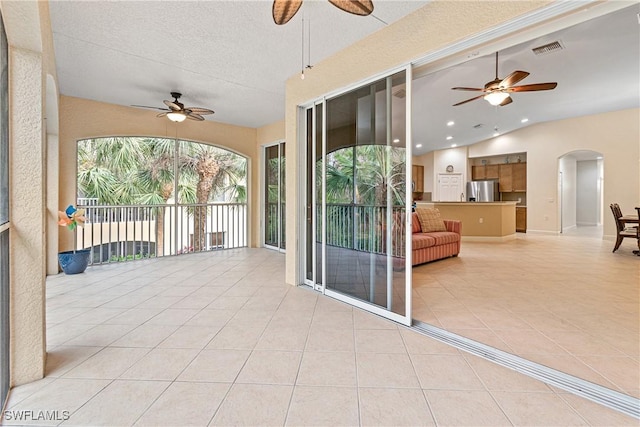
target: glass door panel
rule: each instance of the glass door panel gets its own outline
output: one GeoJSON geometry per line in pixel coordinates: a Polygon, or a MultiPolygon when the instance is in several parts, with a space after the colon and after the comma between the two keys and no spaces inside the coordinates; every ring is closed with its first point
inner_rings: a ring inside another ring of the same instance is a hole
{"type": "Polygon", "coordinates": [[[406,238],[410,201],[407,183],[411,178],[407,169],[410,147],[407,119],[411,96],[404,97],[410,83],[408,69],[332,98],[308,108],[305,115],[306,137],[306,270],[306,281],[328,295],[405,324],[411,324],[410,295],[410,264],[405,255],[410,244],[406,238]]]}
{"type": "Polygon", "coordinates": [[[264,199],[265,203],[264,208],[264,245],[281,250],[285,249],[285,153],[285,143],[279,143],[264,148],[264,199]]]}
{"type": "Polygon", "coordinates": [[[407,317],[406,298],[405,234],[406,200],[406,111],[404,99],[395,100],[392,94],[405,86],[405,71],[399,73],[337,97],[327,100],[326,165],[325,183],[326,187],[326,282],[327,293],[336,293],[403,317],[407,317]]]}

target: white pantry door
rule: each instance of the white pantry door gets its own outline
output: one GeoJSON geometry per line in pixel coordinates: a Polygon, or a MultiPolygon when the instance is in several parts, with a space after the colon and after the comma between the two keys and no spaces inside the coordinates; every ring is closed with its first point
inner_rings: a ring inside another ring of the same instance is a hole
{"type": "Polygon", "coordinates": [[[440,173],[438,176],[438,201],[465,201],[466,199],[464,193],[462,173],[440,173]]]}

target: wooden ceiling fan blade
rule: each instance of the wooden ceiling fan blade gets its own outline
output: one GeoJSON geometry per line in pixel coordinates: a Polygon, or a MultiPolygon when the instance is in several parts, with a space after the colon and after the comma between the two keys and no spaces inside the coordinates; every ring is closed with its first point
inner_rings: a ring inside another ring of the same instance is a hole
{"type": "Polygon", "coordinates": [[[164,104],[169,107],[172,111],[178,111],[182,109],[182,106],[177,103],[174,101],[163,100],[164,104]]]}
{"type": "Polygon", "coordinates": [[[202,115],[214,114],[214,111],[209,109],[198,107],[186,107],[185,109],[197,114],[202,115]]]}
{"type": "Polygon", "coordinates": [[[499,85],[500,88],[506,88],[511,87],[522,80],[527,77],[530,73],[524,71],[516,70],[502,80],[499,85]]]}
{"type": "Polygon", "coordinates": [[[499,106],[504,106],[509,104],[513,102],[512,98],[509,95],[505,100],[500,103],[499,106]]]}
{"type": "Polygon", "coordinates": [[[362,16],[366,16],[372,13],[374,9],[373,4],[371,0],[329,0],[329,2],[340,9],[349,13],[362,16]]]}
{"type": "Polygon", "coordinates": [[[187,119],[198,121],[204,121],[205,119],[205,118],[198,114],[194,113],[189,113],[187,114],[186,115],[187,119]]]}
{"type": "Polygon", "coordinates": [[[452,105],[454,106],[458,106],[469,102],[483,97],[486,96],[483,94],[460,102],[452,105]]]}
{"type": "Polygon", "coordinates": [[[538,91],[551,90],[556,88],[558,82],[550,82],[548,83],[542,83],[525,85],[517,86],[505,89],[506,92],[521,92],[538,91]]]}
{"type": "Polygon", "coordinates": [[[157,117],[164,117],[171,111],[167,111],[167,112],[157,114],[156,118],[157,117]]]}
{"type": "Polygon", "coordinates": [[[155,107],[150,106],[138,105],[132,105],[130,106],[140,108],[153,109],[163,111],[169,111],[165,108],[155,107]]]}
{"type": "Polygon", "coordinates": [[[302,0],[274,0],[272,7],[272,14],[274,22],[278,25],[283,25],[290,21],[300,8],[302,4],[302,0]]]}
{"type": "Polygon", "coordinates": [[[453,87],[452,90],[457,90],[474,91],[484,91],[484,89],[482,88],[461,87],[453,87]]]}

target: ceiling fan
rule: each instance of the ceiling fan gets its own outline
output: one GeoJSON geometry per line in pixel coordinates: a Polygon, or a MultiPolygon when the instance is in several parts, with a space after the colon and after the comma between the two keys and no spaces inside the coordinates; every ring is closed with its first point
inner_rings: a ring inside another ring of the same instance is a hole
{"type": "Polygon", "coordinates": [[[504,106],[510,104],[512,100],[508,93],[517,92],[525,92],[551,90],[557,86],[557,82],[542,83],[513,86],[517,83],[527,77],[529,73],[525,71],[514,71],[503,79],[498,79],[498,52],[496,52],[496,75],[495,79],[485,84],[483,88],[457,87],[451,88],[453,90],[480,91],[484,93],[478,96],[453,104],[453,106],[458,106],[477,99],[482,98],[488,101],[491,105],[498,106],[504,106]]]}
{"type": "Polygon", "coordinates": [[[214,114],[214,111],[205,108],[195,107],[185,107],[182,103],[178,101],[182,94],[178,92],[169,92],[174,99],[173,101],[165,100],[163,102],[168,108],[153,107],[138,105],[131,105],[134,107],[146,108],[160,110],[164,112],[158,114],[157,117],[166,117],[170,120],[176,122],[181,122],[187,119],[199,121],[205,120],[203,115],[214,114]]]}
{"type": "MultiPolygon", "coordinates": [[[[278,25],[286,24],[295,15],[302,5],[302,0],[274,0],[272,8],[273,21],[278,25]]],[[[371,0],[329,0],[330,3],[344,11],[355,15],[366,16],[372,13],[374,8],[371,0]]]]}

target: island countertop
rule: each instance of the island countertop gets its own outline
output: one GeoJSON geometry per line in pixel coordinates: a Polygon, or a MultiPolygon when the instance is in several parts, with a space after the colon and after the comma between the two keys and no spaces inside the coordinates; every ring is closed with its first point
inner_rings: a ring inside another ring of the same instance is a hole
{"type": "Polygon", "coordinates": [[[515,211],[517,201],[475,202],[422,202],[418,201],[415,208],[437,208],[440,212],[443,219],[453,219],[462,221],[462,241],[504,241],[516,238],[515,211]]]}
{"type": "Polygon", "coordinates": [[[415,203],[419,206],[420,205],[424,205],[424,207],[431,207],[427,205],[437,204],[456,205],[476,205],[480,206],[495,205],[515,205],[519,202],[515,201],[504,201],[482,202],[473,202],[445,201],[418,201],[415,203]]]}

